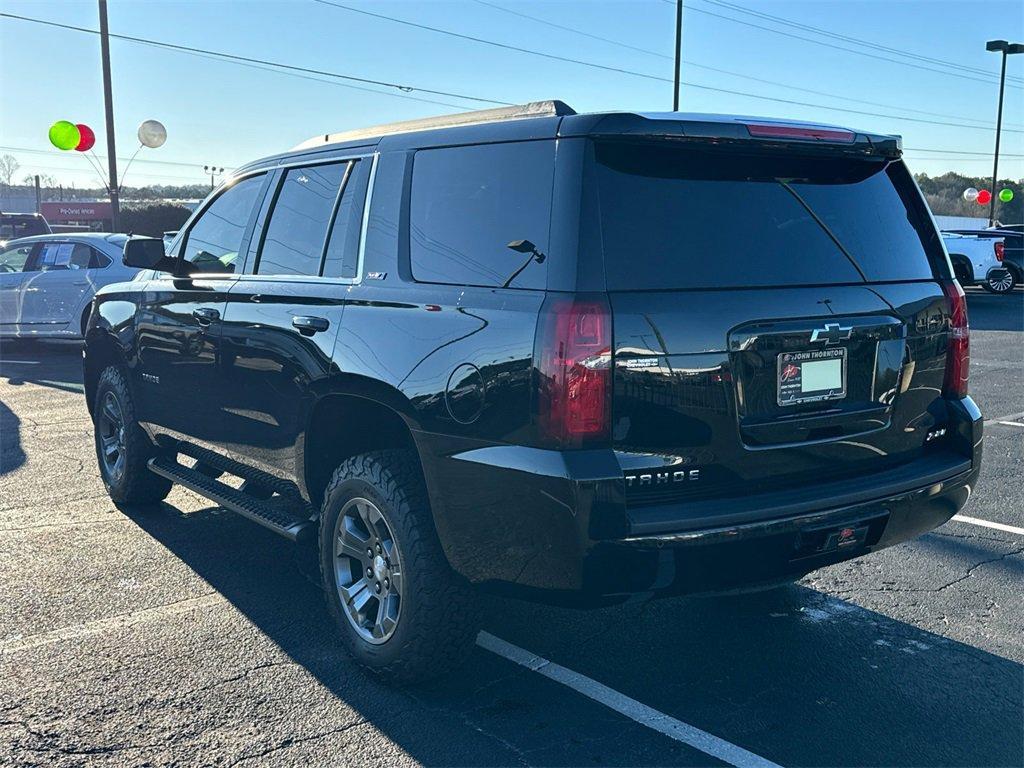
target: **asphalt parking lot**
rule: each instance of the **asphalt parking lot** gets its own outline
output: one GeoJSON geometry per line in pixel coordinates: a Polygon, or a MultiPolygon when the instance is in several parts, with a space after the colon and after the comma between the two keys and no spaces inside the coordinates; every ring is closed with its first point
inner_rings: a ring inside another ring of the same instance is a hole
{"type": "Polygon", "coordinates": [[[676,599],[581,612],[487,599],[482,645],[520,655],[520,664],[479,646],[454,678],[406,691],[387,689],[359,670],[336,645],[318,589],[304,576],[304,564],[288,543],[178,487],[159,507],[119,510],[108,500],[97,474],[76,343],[4,342],[0,352],[0,765],[154,764],[385,765],[778,765],[1019,766],[1024,764],[1024,493],[1024,291],[1002,298],[971,289],[972,393],[987,417],[983,482],[963,514],[1004,528],[956,520],[914,542],[815,573],[783,591],[729,598],[676,599]]]}

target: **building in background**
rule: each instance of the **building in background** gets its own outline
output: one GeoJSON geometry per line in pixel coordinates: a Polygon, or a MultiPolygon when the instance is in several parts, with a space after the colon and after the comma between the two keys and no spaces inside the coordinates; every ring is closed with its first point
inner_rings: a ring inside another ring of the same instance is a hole
{"type": "Polygon", "coordinates": [[[111,225],[112,207],[110,201],[88,202],[42,202],[40,211],[55,232],[89,231],[102,232],[111,232],[111,225]]]}

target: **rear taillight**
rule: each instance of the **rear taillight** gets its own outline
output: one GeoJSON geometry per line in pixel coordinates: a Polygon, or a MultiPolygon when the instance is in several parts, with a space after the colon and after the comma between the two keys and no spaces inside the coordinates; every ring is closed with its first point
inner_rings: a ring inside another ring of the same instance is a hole
{"type": "Polygon", "coordinates": [[[610,307],[605,296],[578,296],[574,298],[549,297],[541,311],[535,350],[535,365],[537,373],[536,404],[537,424],[543,443],[563,448],[574,448],[598,444],[608,440],[610,433],[612,330],[610,307]]]}
{"type": "Polygon", "coordinates": [[[994,249],[995,257],[998,262],[1002,262],[1004,259],[1005,250],[1004,243],[1001,241],[994,243],[994,249]]]}
{"type": "Polygon", "coordinates": [[[970,355],[969,346],[969,327],[966,301],[964,292],[959,283],[952,281],[943,284],[943,290],[950,303],[950,316],[949,321],[946,364],[943,391],[944,397],[960,399],[967,396],[968,388],[970,355]]]}

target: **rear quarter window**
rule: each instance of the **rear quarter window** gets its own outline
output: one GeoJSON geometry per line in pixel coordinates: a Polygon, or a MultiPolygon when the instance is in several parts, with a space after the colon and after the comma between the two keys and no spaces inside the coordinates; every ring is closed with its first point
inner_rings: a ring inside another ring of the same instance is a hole
{"type": "Polygon", "coordinates": [[[529,264],[509,283],[511,288],[543,289],[546,285],[546,264],[507,247],[512,241],[529,240],[546,256],[550,224],[551,196],[554,168],[554,141],[539,141],[421,150],[415,155],[411,192],[409,246],[412,274],[420,282],[501,288],[527,260],[529,264]]]}
{"type": "Polygon", "coordinates": [[[596,142],[590,183],[598,185],[599,227],[604,249],[607,283],[611,290],[638,290],[806,285],[932,279],[935,235],[932,225],[922,213],[912,181],[900,163],[839,158],[756,154],[694,149],[654,143],[596,142]]]}

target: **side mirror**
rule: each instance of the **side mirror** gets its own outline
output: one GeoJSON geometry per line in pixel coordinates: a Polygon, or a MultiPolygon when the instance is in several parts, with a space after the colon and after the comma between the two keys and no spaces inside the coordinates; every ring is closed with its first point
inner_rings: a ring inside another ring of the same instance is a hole
{"type": "Polygon", "coordinates": [[[162,239],[143,237],[132,237],[125,243],[122,261],[127,266],[142,269],[151,269],[169,272],[173,271],[174,260],[166,256],[164,244],[162,239]]]}

